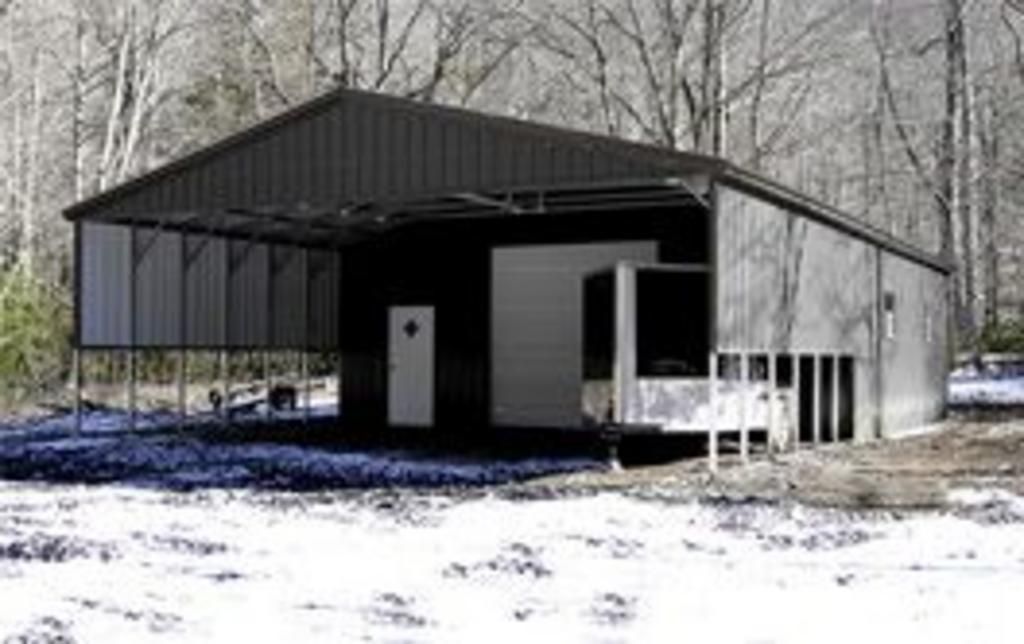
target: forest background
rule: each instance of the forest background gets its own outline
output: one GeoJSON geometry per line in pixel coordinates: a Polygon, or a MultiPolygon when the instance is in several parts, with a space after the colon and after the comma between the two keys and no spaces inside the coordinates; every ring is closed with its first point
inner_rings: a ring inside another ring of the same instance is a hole
{"type": "Polygon", "coordinates": [[[0,405],[46,396],[63,387],[70,369],[71,229],[60,217],[63,208],[338,86],[356,87],[717,155],[781,181],[956,263],[957,271],[951,294],[959,350],[1024,350],[1024,0],[0,0],[0,405]]]}

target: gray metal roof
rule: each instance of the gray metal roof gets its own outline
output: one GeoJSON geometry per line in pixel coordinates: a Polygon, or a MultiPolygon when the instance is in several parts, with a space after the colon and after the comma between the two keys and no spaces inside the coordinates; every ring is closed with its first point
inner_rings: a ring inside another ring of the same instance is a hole
{"type": "Polygon", "coordinates": [[[702,192],[701,184],[713,179],[755,195],[938,270],[949,271],[947,263],[793,190],[739,168],[722,159],[362,91],[340,89],[67,209],[67,219],[127,224],[225,236],[252,237],[311,246],[335,244],[414,219],[492,212],[520,213],[601,202],[637,205],[702,192]]]}

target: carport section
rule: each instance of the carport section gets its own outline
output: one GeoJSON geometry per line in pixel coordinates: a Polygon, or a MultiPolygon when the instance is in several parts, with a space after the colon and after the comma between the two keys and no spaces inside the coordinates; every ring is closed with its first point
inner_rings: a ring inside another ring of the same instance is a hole
{"type": "Polygon", "coordinates": [[[303,423],[309,422],[312,399],[309,358],[337,352],[337,287],[340,264],[336,249],[310,239],[310,231],[323,228],[308,216],[234,211],[208,214],[133,214],[75,221],[76,267],[76,335],[74,363],[76,431],[81,431],[85,356],[100,352],[117,352],[125,355],[126,391],[132,429],[137,425],[137,355],[143,351],[176,354],[176,401],[180,428],[187,419],[187,372],[190,352],[216,352],[222,399],[221,422],[231,422],[231,358],[241,352],[261,354],[268,420],[273,420],[270,398],[273,377],[271,355],[283,353],[298,354],[303,423]]]}
{"type": "MultiPolygon", "coordinates": [[[[96,351],[121,351],[128,362],[126,389],[134,427],[137,384],[135,365],[139,351],[167,351],[176,353],[179,426],[186,424],[186,372],[190,351],[218,351],[219,379],[223,392],[232,389],[227,364],[236,352],[260,352],[265,366],[273,351],[300,351],[303,358],[304,419],[308,420],[309,394],[307,355],[323,352],[337,353],[339,364],[338,410],[342,409],[341,362],[341,255],[348,249],[386,236],[411,224],[449,221],[482,222],[497,218],[561,217],[636,209],[681,208],[698,200],[689,178],[668,178],[644,181],[624,181],[509,190],[500,193],[464,192],[402,203],[361,204],[318,213],[302,206],[294,212],[229,210],[203,213],[132,213],[75,221],[78,291],[75,356],[76,426],[80,427],[82,415],[83,356],[96,351]],[[125,272],[106,263],[124,254],[125,272]],[[105,319],[122,304],[126,320],[105,319]],[[279,287],[280,276],[290,273],[292,289],[279,287]],[[326,275],[326,283],[315,287],[319,275],[326,275]]],[[[269,368],[263,371],[268,393],[273,380],[269,368]]],[[[226,404],[220,422],[230,423],[226,404]]]]}

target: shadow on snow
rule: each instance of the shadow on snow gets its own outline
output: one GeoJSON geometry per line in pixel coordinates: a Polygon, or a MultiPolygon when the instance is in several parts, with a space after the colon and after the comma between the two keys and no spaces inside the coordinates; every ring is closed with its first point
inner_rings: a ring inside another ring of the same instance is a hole
{"type": "MultiPolygon", "coordinates": [[[[0,479],[79,484],[117,484],[181,491],[218,488],[241,488],[297,491],[405,487],[437,488],[494,485],[554,474],[599,468],[601,463],[591,458],[499,457],[457,455],[311,441],[295,441],[296,434],[277,435],[255,416],[235,418],[233,429],[218,428],[215,417],[190,418],[184,432],[177,431],[178,417],[165,412],[138,413],[134,431],[128,431],[130,416],[122,410],[103,410],[86,413],[80,435],[74,436],[74,414],[65,414],[0,426],[0,479]]],[[[313,423],[336,425],[336,415],[313,409],[313,423]]]]}

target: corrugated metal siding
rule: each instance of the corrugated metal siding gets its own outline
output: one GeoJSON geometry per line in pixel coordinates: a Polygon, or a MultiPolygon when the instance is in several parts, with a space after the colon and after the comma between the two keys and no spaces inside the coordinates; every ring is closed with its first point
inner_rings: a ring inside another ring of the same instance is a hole
{"type": "Polygon", "coordinates": [[[945,408],[946,376],[948,371],[946,347],[945,286],[944,278],[932,271],[886,253],[883,257],[882,283],[884,291],[895,295],[895,338],[882,341],[884,428],[886,435],[894,435],[929,424],[941,418],[945,408]],[[931,317],[931,335],[926,320],[931,317]]]}
{"type": "Polygon", "coordinates": [[[856,405],[855,436],[864,439],[874,436],[877,408],[874,381],[875,368],[876,252],[871,246],[825,226],[799,217],[757,198],[726,188],[719,188],[718,285],[719,349],[844,354],[856,357],[855,388],[856,405]]]}
{"type": "Polygon", "coordinates": [[[81,298],[77,298],[82,348],[111,348],[130,347],[164,349],[186,347],[198,349],[243,348],[338,350],[339,344],[340,286],[340,256],[337,252],[275,246],[273,252],[277,270],[270,281],[270,245],[230,242],[233,266],[230,287],[227,283],[227,240],[186,235],[184,250],[180,234],[136,229],[136,239],[135,336],[131,330],[130,243],[131,231],[128,227],[82,223],[81,298]],[[181,279],[185,279],[184,308],[181,303],[181,279]],[[230,300],[224,300],[229,287],[230,300]]]}
{"type": "Polygon", "coordinates": [[[190,261],[187,272],[186,289],[186,334],[188,346],[208,348],[222,347],[225,343],[225,294],[227,259],[227,241],[220,239],[189,236],[187,240],[187,251],[190,261]]]}
{"type": "Polygon", "coordinates": [[[182,329],[182,239],[180,235],[156,231],[138,230],[136,234],[137,257],[135,296],[136,317],[135,321],[136,329],[135,341],[137,345],[149,347],[174,347],[183,345],[182,329]]]}
{"type": "Polygon", "coordinates": [[[302,347],[306,342],[308,312],[307,299],[307,254],[305,250],[290,247],[272,246],[271,251],[273,277],[271,281],[272,304],[269,310],[272,322],[270,345],[277,348],[302,347]]]}
{"type": "Polygon", "coordinates": [[[118,197],[91,207],[89,217],[104,218],[119,212],[152,213],[241,208],[290,207],[300,203],[326,208],[365,201],[402,200],[460,191],[509,190],[540,185],[677,176],[684,172],[682,164],[653,150],[640,156],[555,130],[515,124],[359,94],[343,95],[279,126],[250,134],[235,144],[168,171],[161,179],[136,184],[118,197]]]}
{"type": "Polygon", "coordinates": [[[81,229],[81,255],[79,259],[81,294],[79,300],[81,308],[78,316],[80,327],[80,342],[83,347],[97,346],[101,347],[125,344],[130,335],[130,232],[125,228],[97,224],[83,223],[81,229]]]}
{"type": "MultiPolygon", "coordinates": [[[[877,317],[881,294],[877,293],[878,248],[818,223],[810,221],[734,189],[720,187],[718,237],[718,341],[720,350],[761,350],[840,353],[856,356],[855,393],[857,400],[856,435],[862,439],[875,436],[877,411],[875,378],[877,317]],[[784,299],[787,269],[790,276],[789,300],[784,299]]],[[[938,376],[917,367],[926,351],[913,343],[908,347],[898,346],[899,356],[887,355],[894,347],[883,346],[884,370],[892,375],[883,377],[884,427],[906,429],[920,424],[921,417],[935,417],[936,397],[944,393],[944,370],[937,368],[938,376]],[[899,412],[905,406],[917,411],[899,412]]],[[[941,273],[909,261],[890,256],[882,273],[898,284],[908,279],[912,281],[909,310],[917,311],[925,305],[913,298],[927,297],[932,306],[943,297],[941,273]]],[[[933,349],[942,352],[943,342],[937,335],[933,349]]]]}
{"type": "Polygon", "coordinates": [[[240,348],[267,346],[269,342],[268,298],[269,272],[269,246],[262,244],[253,244],[248,242],[230,241],[228,247],[229,251],[228,310],[228,346],[240,348]]]}
{"type": "Polygon", "coordinates": [[[339,346],[340,311],[341,299],[341,260],[340,253],[317,251],[309,253],[310,280],[309,285],[311,299],[310,304],[311,316],[309,330],[310,334],[309,341],[311,347],[321,350],[330,351],[336,350],[339,346]]]}
{"type": "Polygon", "coordinates": [[[810,351],[826,351],[850,353],[862,359],[871,357],[873,344],[872,325],[875,302],[874,290],[875,270],[874,251],[870,246],[824,226],[793,215],[772,205],[734,190],[722,188],[719,195],[718,280],[719,346],[723,351],[735,348],[755,348],[785,351],[794,348],[810,351]]]}

